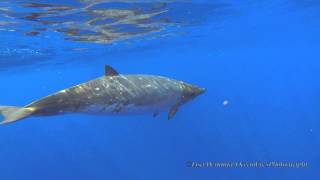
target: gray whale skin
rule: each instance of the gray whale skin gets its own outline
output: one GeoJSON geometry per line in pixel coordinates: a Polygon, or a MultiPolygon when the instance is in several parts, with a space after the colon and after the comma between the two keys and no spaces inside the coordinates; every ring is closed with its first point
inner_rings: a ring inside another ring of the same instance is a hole
{"type": "Polygon", "coordinates": [[[20,120],[30,116],[50,116],[71,113],[81,113],[114,115],[139,114],[150,113],[155,117],[161,112],[168,111],[168,119],[173,118],[180,106],[193,99],[199,95],[205,92],[205,89],[180,81],[160,76],[150,75],[121,75],[110,66],[105,65],[105,75],[96,79],[68,88],[55,93],[35,101],[23,107],[7,106],[0,106],[0,112],[4,119],[0,124],[6,124],[20,120]]]}

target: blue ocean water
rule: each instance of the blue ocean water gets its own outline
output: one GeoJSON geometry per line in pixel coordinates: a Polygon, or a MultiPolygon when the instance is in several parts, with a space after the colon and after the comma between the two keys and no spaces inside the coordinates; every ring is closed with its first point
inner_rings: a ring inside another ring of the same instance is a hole
{"type": "Polygon", "coordinates": [[[207,92],[182,107],[172,120],[168,122],[166,112],[155,118],[150,114],[138,116],[98,116],[74,114],[48,117],[33,117],[0,127],[0,180],[40,179],[78,179],[92,179],[99,180],[110,179],[129,180],[160,179],[218,179],[222,180],[239,179],[249,180],[254,179],[306,179],[311,180],[320,178],[320,132],[319,128],[320,72],[319,51],[320,43],[320,3],[315,0],[289,0],[259,1],[255,0],[179,1],[110,1],[106,0],[54,1],[49,0],[33,1],[4,1],[0,2],[0,105],[22,106],[56,91],[96,78],[104,74],[104,65],[109,64],[123,74],[157,74],[181,80],[206,88],[207,92]],[[307,167],[218,167],[200,166],[202,162],[220,163],[279,162],[305,162],[307,167]],[[108,19],[97,10],[122,9],[108,16],[114,17],[108,19]],[[98,26],[119,21],[124,22],[104,27],[98,26]],[[198,167],[190,167],[190,162],[198,162],[198,167]]]}

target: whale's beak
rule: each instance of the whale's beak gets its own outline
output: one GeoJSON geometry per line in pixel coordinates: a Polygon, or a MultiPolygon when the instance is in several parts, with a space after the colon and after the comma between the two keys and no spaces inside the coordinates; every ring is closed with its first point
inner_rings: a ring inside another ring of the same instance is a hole
{"type": "Polygon", "coordinates": [[[204,88],[199,88],[198,95],[200,95],[206,92],[206,89],[204,88]]]}
{"type": "Polygon", "coordinates": [[[206,89],[204,88],[195,87],[194,89],[193,87],[193,91],[191,97],[192,98],[194,98],[206,92],[206,89]]]}
{"type": "Polygon", "coordinates": [[[189,101],[206,92],[206,89],[204,88],[200,88],[196,86],[192,85],[188,85],[190,84],[186,85],[183,93],[183,96],[182,96],[184,100],[183,99],[183,103],[185,103],[189,101]]]}

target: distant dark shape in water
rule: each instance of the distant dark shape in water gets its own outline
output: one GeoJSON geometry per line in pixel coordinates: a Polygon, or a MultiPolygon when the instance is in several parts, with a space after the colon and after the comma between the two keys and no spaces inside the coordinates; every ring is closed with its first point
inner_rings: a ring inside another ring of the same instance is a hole
{"type": "Polygon", "coordinates": [[[26,35],[29,36],[36,36],[40,34],[40,32],[34,31],[30,31],[32,32],[27,32],[26,35]]]}
{"type": "Polygon", "coordinates": [[[49,7],[53,7],[53,5],[49,4],[34,3],[28,3],[30,4],[25,4],[24,7],[33,8],[42,8],[49,7]]]}
{"type": "Polygon", "coordinates": [[[112,67],[105,65],[105,75],[101,77],[60,91],[33,102],[23,107],[4,106],[0,106],[0,113],[5,117],[1,124],[11,123],[25,118],[29,116],[50,116],[71,113],[105,114],[109,115],[116,114],[135,114],[152,113],[154,117],[163,111],[169,111],[167,119],[171,119],[176,113],[179,107],[201,94],[205,92],[205,89],[180,81],[159,76],[151,75],[119,75],[112,67]]]}

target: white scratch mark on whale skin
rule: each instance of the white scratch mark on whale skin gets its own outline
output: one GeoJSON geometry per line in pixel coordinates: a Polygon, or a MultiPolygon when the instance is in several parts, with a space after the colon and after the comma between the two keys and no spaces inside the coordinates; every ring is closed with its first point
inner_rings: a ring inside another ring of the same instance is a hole
{"type": "Polygon", "coordinates": [[[120,104],[115,103],[111,105],[95,104],[91,104],[82,109],[80,112],[88,113],[93,114],[109,114],[107,115],[114,114],[125,115],[138,114],[153,113],[157,112],[168,111],[177,101],[177,99],[170,99],[172,100],[156,103],[154,104],[141,106],[141,105],[138,106],[134,104],[129,104],[125,105],[120,103],[120,104]],[[121,110],[117,111],[114,111],[118,108],[121,110]]]}

